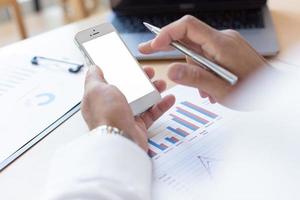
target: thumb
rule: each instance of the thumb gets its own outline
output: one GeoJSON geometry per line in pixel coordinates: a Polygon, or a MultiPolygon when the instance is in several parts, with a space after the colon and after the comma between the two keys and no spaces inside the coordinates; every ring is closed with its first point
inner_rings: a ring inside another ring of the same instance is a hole
{"type": "Polygon", "coordinates": [[[86,90],[87,88],[96,84],[103,83],[107,83],[104,77],[104,75],[102,71],[99,67],[95,65],[91,65],[89,68],[89,70],[87,72],[85,80],[85,86],[86,90]]]}
{"type": "Polygon", "coordinates": [[[217,89],[222,87],[226,82],[216,76],[211,72],[206,70],[199,66],[190,64],[182,63],[175,63],[170,65],[168,72],[168,77],[173,81],[179,84],[185,85],[197,88],[208,93],[211,93],[217,89]]]}
{"type": "Polygon", "coordinates": [[[88,77],[86,78],[89,78],[97,80],[102,82],[106,82],[106,80],[105,80],[103,72],[100,67],[99,67],[95,65],[91,65],[89,68],[89,69],[86,76],[88,77]]]}

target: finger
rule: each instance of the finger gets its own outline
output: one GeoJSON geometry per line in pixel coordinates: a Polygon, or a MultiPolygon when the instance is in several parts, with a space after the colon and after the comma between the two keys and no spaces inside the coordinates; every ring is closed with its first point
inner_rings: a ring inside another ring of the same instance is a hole
{"type": "Polygon", "coordinates": [[[200,95],[202,98],[206,98],[210,96],[206,93],[207,92],[200,91],[200,95]]]}
{"type": "Polygon", "coordinates": [[[86,75],[85,82],[85,90],[86,90],[96,84],[102,83],[106,83],[106,81],[104,77],[104,75],[101,69],[98,67],[94,65],[91,65],[86,75]]]}
{"type": "Polygon", "coordinates": [[[195,43],[201,46],[206,43],[212,40],[213,37],[216,32],[216,30],[215,30],[204,23],[195,18],[191,16],[186,16],[170,24],[163,28],[157,38],[155,38],[151,44],[152,49],[160,49],[170,45],[171,42],[180,40],[187,39],[194,43],[195,43]]]}
{"type": "Polygon", "coordinates": [[[89,69],[87,73],[87,78],[89,78],[101,81],[102,82],[106,82],[104,76],[103,72],[101,68],[95,65],[91,65],[89,68],[89,69]]]}
{"type": "Polygon", "coordinates": [[[199,90],[200,96],[203,98],[209,98],[207,99],[211,102],[210,103],[214,104],[218,101],[216,99],[211,96],[207,93],[199,90]]]}
{"type": "Polygon", "coordinates": [[[168,77],[173,81],[177,83],[197,88],[209,94],[217,94],[222,93],[225,91],[226,87],[230,87],[230,85],[222,79],[221,79],[215,75],[211,72],[204,69],[198,66],[188,64],[184,63],[175,63],[169,66],[168,77]]]}
{"type": "Polygon", "coordinates": [[[210,103],[215,104],[217,102],[213,97],[209,96],[208,98],[209,98],[210,103]]]}
{"type": "Polygon", "coordinates": [[[188,39],[183,39],[182,42],[183,45],[188,47],[190,49],[201,55],[203,55],[204,51],[203,53],[202,45],[201,47],[199,44],[193,42],[188,39]]]}
{"type": "Polygon", "coordinates": [[[138,48],[140,52],[145,54],[150,53],[152,53],[152,49],[151,44],[152,40],[145,42],[139,44],[138,47],[138,48]]]}
{"type": "Polygon", "coordinates": [[[201,46],[206,43],[210,42],[218,32],[214,29],[194,17],[187,15],[176,21],[162,28],[160,32],[156,38],[140,46],[140,51],[146,53],[166,50],[170,50],[170,43],[173,41],[179,41],[184,39],[188,39],[193,42],[201,46]]]}
{"type": "Polygon", "coordinates": [[[201,97],[205,98],[209,98],[210,96],[212,99],[211,95],[209,93],[202,91],[199,90],[201,97]]]}
{"type": "Polygon", "coordinates": [[[159,48],[160,47],[169,45],[172,41],[176,41],[186,39],[190,40],[190,41],[195,43],[201,45],[210,41],[216,32],[217,31],[194,17],[187,15],[176,21],[164,27],[161,31],[157,38],[154,39],[152,43],[152,47],[155,48],[159,48]]]}
{"type": "Polygon", "coordinates": [[[160,102],[155,105],[149,110],[142,114],[141,117],[145,124],[148,129],[153,123],[156,120],[161,116],[169,109],[174,105],[175,101],[175,97],[172,95],[167,95],[169,96],[164,97],[160,102]]]}
{"type": "MultiPolygon", "coordinates": [[[[146,54],[151,54],[157,52],[157,50],[153,49],[151,45],[151,44],[153,40],[150,40],[150,41],[143,43],[139,44],[138,48],[141,53],[146,54]]],[[[170,46],[167,46],[161,49],[164,51],[169,51],[174,50],[174,48],[170,46]]]]}
{"type": "MultiPolygon", "coordinates": [[[[153,83],[156,88],[160,93],[164,91],[166,88],[166,82],[163,80],[157,80],[153,82],[153,83]]],[[[148,79],[152,79],[154,77],[155,73],[154,69],[151,67],[146,66],[145,68],[144,66],[144,70],[147,75],[150,78],[148,79]]]]}
{"type": "Polygon", "coordinates": [[[151,67],[147,66],[146,65],[143,69],[146,74],[149,78],[150,79],[152,79],[154,77],[155,73],[154,69],[151,67]]]}
{"type": "Polygon", "coordinates": [[[157,80],[153,82],[153,83],[156,88],[160,93],[164,91],[166,88],[166,82],[163,80],[157,80]]]}

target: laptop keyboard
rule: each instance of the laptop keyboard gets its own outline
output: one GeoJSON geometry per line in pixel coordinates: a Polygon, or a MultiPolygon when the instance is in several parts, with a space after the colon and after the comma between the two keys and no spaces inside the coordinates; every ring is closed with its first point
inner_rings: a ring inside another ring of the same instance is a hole
{"type": "MultiPolygon", "coordinates": [[[[187,13],[194,16],[210,25],[215,28],[220,30],[227,29],[245,29],[264,28],[263,13],[262,9],[253,9],[249,10],[243,10],[223,11],[203,12],[187,13]]],[[[147,22],[156,26],[162,27],[180,18],[186,14],[184,13],[175,13],[170,14],[150,15],[119,16],[112,22],[119,32],[123,33],[126,32],[134,33],[135,32],[148,32],[148,31],[141,22],[147,22]]]]}

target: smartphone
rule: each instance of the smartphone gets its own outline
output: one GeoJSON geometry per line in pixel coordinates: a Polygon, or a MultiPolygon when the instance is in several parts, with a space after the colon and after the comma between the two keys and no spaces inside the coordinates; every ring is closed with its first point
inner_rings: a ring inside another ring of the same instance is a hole
{"type": "Polygon", "coordinates": [[[75,37],[76,44],[90,63],[96,65],[102,69],[105,78],[108,83],[117,87],[125,96],[135,116],[147,110],[161,99],[161,96],[147,76],[139,65],[137,61],[130,52],[113,26],[109,23],[105,23],[79,32],[78,32],[75,37]]]}

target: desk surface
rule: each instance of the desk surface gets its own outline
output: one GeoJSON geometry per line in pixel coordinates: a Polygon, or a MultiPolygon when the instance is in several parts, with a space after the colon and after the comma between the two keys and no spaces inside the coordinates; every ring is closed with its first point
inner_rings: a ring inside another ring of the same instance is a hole
{"type": "MultiPolygon", "coordinates": [[[[49,167],[50,159],[54,151],[62,145],[83,134],[87,131],[86,125],[84,124],[80,113],[77,113],[48,136],[31,149],[16,161],[0,174],[0,189],[1,199],[9,200],[24,199],[29,199],[33,200],[39,198],[43,191],[49,167]]],[[[279,65],[286,68],[300,67],[300,59],[298,58],[300,50],[300,14],[299,10],[300,4],[300,0],[270,0],[269,5],[271,10],[275,25],[281,49],[281,53],[270,61],[275,65],[279,65]]],[[[22,42],[6,47],[2,50],[12,48],[20,50],[25,48],[34,52],[47,52],[44,47],[48,47],[50,43],[53,50],[55,47],[55,43],[63,44],[68,43],[73,43],[72,38],[68,37],[73,34],[78,30],[89,26],[89,24],[99,23],[101,20],[98,17],[89,19],[77,24],[73,24],[22,42]],[[62,43],[57,42],[58,37],[62,43]]],[[[167,66],[171,61],[149,61],[141,63],[144,65],[149,65],[154,67],[157,72],[157,78],[166,78],[167,66]]],[[[170,87],[174,84],[168,81],[168,86],[170,87]]],[[[71,48],[67,44],[65,49],[71,48]]]]}

